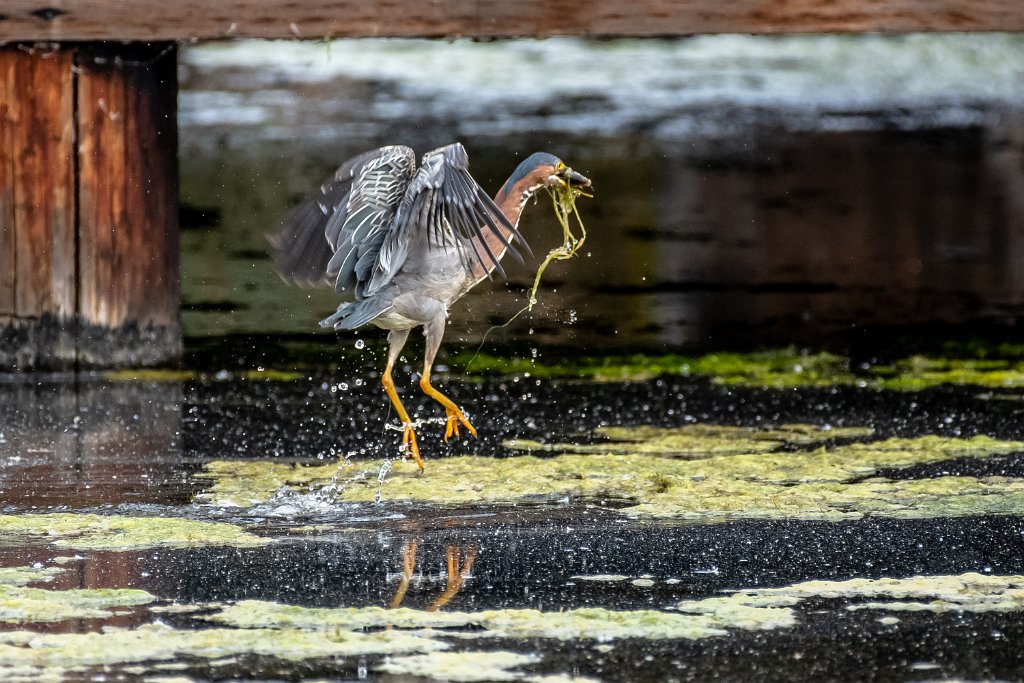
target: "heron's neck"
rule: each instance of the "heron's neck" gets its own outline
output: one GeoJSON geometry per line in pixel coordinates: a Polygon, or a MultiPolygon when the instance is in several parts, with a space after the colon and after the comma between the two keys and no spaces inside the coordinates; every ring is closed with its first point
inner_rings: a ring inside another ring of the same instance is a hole
{"type": "MultiPolygon", "coordinates": [[[[494,198],[495,203],[512,226],[517,227],[523,210],[527,202],[536,192],[539,186],[534,178],[521,178],[515,181],[515,174],[504,185],[494,198]]],[[[487,253],[481,248],[483,242],[495,256],[500,260],[507,250],[504,242],[511,242],[513,233],[503,225],[499,225],[498,229],[504,241],[491,230],[483,230],[481,236],[474,238],[475,245],[482,254],[487,253]]],[[[497,266],[486,258],[484,264],[477,262],[474,267],[474,273],[476,282],[488,276],[497,266]]]]}

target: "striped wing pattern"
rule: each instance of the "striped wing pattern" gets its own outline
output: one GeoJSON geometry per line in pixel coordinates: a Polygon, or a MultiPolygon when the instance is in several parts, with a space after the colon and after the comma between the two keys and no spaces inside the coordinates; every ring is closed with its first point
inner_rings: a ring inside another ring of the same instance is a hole
{"type": "Polygon", "coordinates": [[[303,203],[292,214],[280,232],[270,238],[276,252],[279,273],[286,279],[303,285],[332,280],[338,294],[352,290],[357,301],[376,293],[389,283],[405,263],[410,249],[423,244],[429,249],[459,249],[467,269],[476,263],[504,274],[498,258],[482,239],[485,230],[493,232],[504,246],[521,260],[519,253],[505,237],[502,228],[529,252],[527,243],[468,172],[468,154],[459,142],[425,154],[417,170],[413,150],[404,146],[385,147],[359,155],[342,165],[316,196],[303,203]],[[428,239],[416,239],[424,231],[428,239]]]}

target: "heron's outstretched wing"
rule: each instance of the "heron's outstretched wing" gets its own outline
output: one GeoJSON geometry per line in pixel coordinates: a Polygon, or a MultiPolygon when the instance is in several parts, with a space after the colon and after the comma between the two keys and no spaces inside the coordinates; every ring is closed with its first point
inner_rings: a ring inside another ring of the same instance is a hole
{"type": "Polygon", "coordinates": [[[500,254],[495,254],[483,239],[486,230],[498,236],[500,243],[522,262],[521,256],[502,230],[508,231],[512,242],[517,242],[529,253],[527,242],[469,173],[467,152],[459,142],[425,153],[419,169],[409,185],[379,250],[373,270],[364,290],[368,295],[385,286],[405,262],[411,244],[426,243],[439,248],[455,248],[460,250],[467,268],[478,262],[488,272],[495,269],[504,276],[500,263],[500,254]],[[416,232],[425,231],[427,240],[417,240],[416,232]]]}
{"type": "Polygon", "coordinates": [[[332,280],[338,292],[342,292],[357,285],[355,270],[361,258],[369,252],[376,254],[397,207],[415,170],[415,154],[410,148],[403,146],[389,146],[367,152],[345,162],[321,188],[319,193],[303,202],[289,215],[280,231],[269,238],[274,250],[278,270],[283,278],[294,283],[309,286],[332,280]]]}

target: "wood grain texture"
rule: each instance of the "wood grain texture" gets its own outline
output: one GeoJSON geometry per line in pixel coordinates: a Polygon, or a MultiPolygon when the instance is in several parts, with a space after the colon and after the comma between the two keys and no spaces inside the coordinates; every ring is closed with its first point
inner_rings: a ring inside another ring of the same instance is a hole
{"type": "Polygon", "coordinates": [[[63,369],[92,366],[144,365],[166,361],[180,354],[177,211],[176,47],[173,43],[153,44],[44,44],[0,46],[0,350],[0,367],[63,369]]]}
{"type": "Polygon", "coordinates": [[[0,117],[0,136],[4,143],[0,150],[0,218],[3,222],[3,236],[0,240],[6,254],[0,258],[6,272],[1,277],[0,311],[22,317],[39,317],[47,313],[59,320],[71,321],[75,310],[75,273],[74,254],[75,226],[74,167],[71,153],[74,133],[73,118],[72,52],[66,49],[29,51],[8,47],[0,50],[0,65],[7,94],[0,117]]]}
{"type": "Polygon", "coordinates": [[[336,0],[225,0],[217,2],[149,0],[8,0],[0,11],[0,40],[161,40],[239,38],[303,38],[393,36],[453,37],[502,37],[566,35],[618,36],[655,36],[732,32],[757,33],[954,31],[1024,31],[1024,4],[1019,0],[733,0],[725,3],[712,0],[594,0],[584,3],[561,3],[548,0],[520,0],[511,3],[492,0],[460,0],[415,2],[336,0]]]}
{"type": "Polygon", "coordinates": [[[110,47],[81,46],[76,63],[79,75],[78,98],[79,134],[79,311],[84,324],[112,328],[127,324],[178,328],[178,295],[176,83],[176,56],[173,47],[139,45],[110,47]]]}
{"type": "Polygon", "coordinates": [[[15,294],[14,289],[16,264],[14,210],[15,193],[14,182],[14,168],[15,156],[12,152],[14,142],[13,97],[16,63],[9,48],[5,50],[0,49],[0,316],[13,316],[15,294]]]}

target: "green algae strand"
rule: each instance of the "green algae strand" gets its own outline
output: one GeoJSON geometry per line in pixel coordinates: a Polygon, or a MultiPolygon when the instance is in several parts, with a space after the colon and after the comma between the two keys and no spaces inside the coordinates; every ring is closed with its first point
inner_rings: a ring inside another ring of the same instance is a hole
{"type": "Polygon", "coordinates": [[[83,514],[73,513],[0,515],[0,535],[5,536],[5,544],[45,541],[56,547],[80,550],[124,550],[166,547],[193,547],[216,546],[253,547],[267,544],[272,541],[251,534],[232,524],[191,520],[183,518],[83,514]]]}

